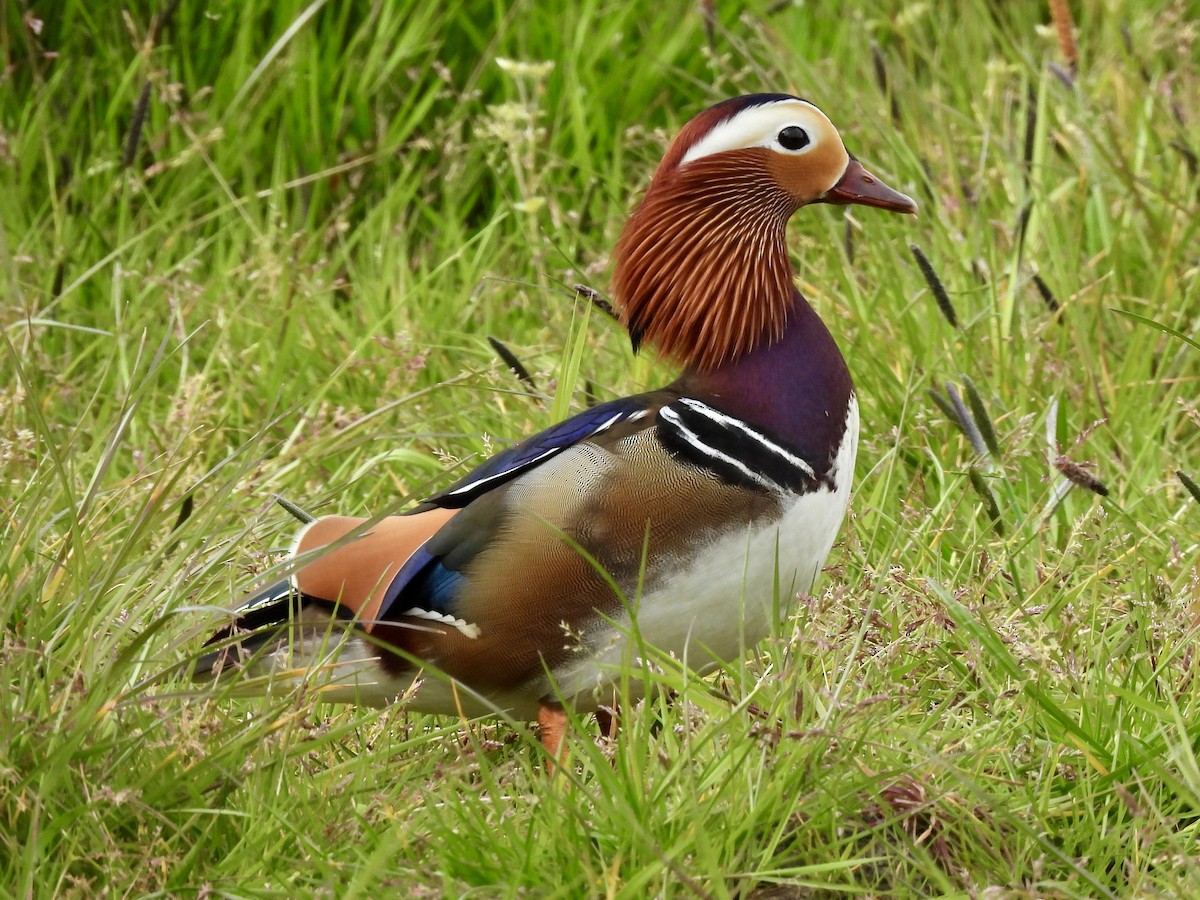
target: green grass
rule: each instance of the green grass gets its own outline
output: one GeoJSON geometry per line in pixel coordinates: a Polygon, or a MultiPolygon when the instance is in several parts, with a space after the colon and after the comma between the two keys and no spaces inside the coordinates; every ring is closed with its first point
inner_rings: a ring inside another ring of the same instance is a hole
{"type": "Polygon", "coordinates": [[[830,4],[720,3],[710,24],[694,2],[545,4],[272,2],[93,5],[14,2],[0,12],[0,673],[0,892],[6,896],[432,896],[795,897],[827,894],[1009,896],[1191,895],[1200,890],[1200,506],[1176,471],[1200,480],[1200,223],[1198,34],[1184,2],[1078,4],[1079,69],[1072,88],[1053,73],[1067,64],[1041,4],[878,3],[832,15],[830,4]],[[250,702],[194,689],[183,673],[225,607],[253,583],[292,528],[275,492],[317,512],[379,513],[444,485],[460,466],[586,402],[663,383],[673,375],[571,295],[576,282],[607,290],[609,248],[672,130],[713,100],[750,90],[796,90],[830,113],[853,152],[923,205],[917,222],[867,210],[805,209],[791,230],[802,286],[840,339],[857,381],[865,426],[854,501],[827,576],[762,653],[703,683],[665,661],[655,676],[681,696],[627,710],[619,743],[600,745],[577,723],[570,779],[545,779],[533,738],[511,725],[329,707],[308,694],[250,702]],[[1000,450],[984,459],[928,391],[966,395],[969,378],[1000,450]],[[908,245],[919,244],[956,307],[958,329],[940,311],[908,245]],[[1056,456],[1090,467],[1109,495],[1061,488],[1056,456]],[[485,336],[498,336],[537,374],[533,395],[499,363],[485,336]],[[1061,308],[1050,312],[1033,276],[1038,274],[1061,308]],[[554,67],[513,71],[496,58],[554,67]],[[144,126],[129,136],[146,85],[144,126]]]}

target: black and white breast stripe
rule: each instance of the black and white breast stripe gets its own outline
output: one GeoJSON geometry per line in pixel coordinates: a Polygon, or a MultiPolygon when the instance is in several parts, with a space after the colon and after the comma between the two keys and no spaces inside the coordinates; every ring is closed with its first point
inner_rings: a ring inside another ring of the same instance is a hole
{"type": "Polygon", "coordinates": [[[697,466],[711,470],[728,483],[755,489],[783,493],[806,493],[821,487],[834,490],[832,473],[817,474],[809,462],[777,441],[739,419],[692,398],[681,398],[661,408],[658,414],[658,435],[667,450],[697,466]]]}

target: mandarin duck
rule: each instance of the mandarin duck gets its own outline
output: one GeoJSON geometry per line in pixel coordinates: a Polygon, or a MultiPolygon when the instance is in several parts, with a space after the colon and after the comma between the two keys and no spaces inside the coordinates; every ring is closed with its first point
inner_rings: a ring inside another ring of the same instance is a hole
{"type": "Polygon", "coordinates": [[[687,123],[670,146],[614,249],[613,296],[635,349],[646,343],[684,367],[678,379],[661,389],[598,404],[505,450],[407,513],[375,520],[335,516],[312,520],[294,541],[295,571],[285,580],[248,598],[194,668],[203,681],[232,667],[288,687],[309,676],[321,684],[321,698],[380,706],[401,698],[414,711],[537,719],[552,768],[563,743],[566,704],[583,713],[603,708],[639,640],[676,656],[697,672],[735,658],[768,634],[780,604],[813,587],[847,509],[859,428],[857,403],[848,367],[829,331],[796,287],[784,230],[791,215],[809,203],[856,204],[915,214],[915,201],[883,184],[849,154],[832,122],[814,104],[787,94],[756,94],[719,102],[687,123]]]}

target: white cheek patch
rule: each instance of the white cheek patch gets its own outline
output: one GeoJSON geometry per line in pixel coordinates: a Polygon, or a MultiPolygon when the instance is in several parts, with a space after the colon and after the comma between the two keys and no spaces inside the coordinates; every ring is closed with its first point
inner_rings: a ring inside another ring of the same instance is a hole
{"type": "Polygon", "coordinates": [[[684,165],[704,157],[734,150],[758,147],[778,147],[777,136],[782,129],[791,126],[801,127],[809,134],[810,142],[803,152],[816,149],[828,133],[834,133],[832,123],[813,105],[801,100],[782,100],[747,108],[718,124],[688,150],[679,164],[684,165]]]}

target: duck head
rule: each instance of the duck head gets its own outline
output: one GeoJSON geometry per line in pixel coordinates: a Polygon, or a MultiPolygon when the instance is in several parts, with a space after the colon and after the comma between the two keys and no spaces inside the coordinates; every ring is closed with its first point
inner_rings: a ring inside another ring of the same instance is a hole
{"type": "Polygon", "coordinates": [[[787,94],[759,94],[732,98],[707,109],[685,125],[664,156],[643,199],[627,223],[615,251],[613,293],[635,348],[648,341],[664,354],[700,371],[712,371],[781,336],[795,301],[794,276],[785,242],[785,223],[799,208],[812,203],[859,204],[914,215],[916,203],[870,174],[846,149],[833,123],[814,104],[787,94]]]}

